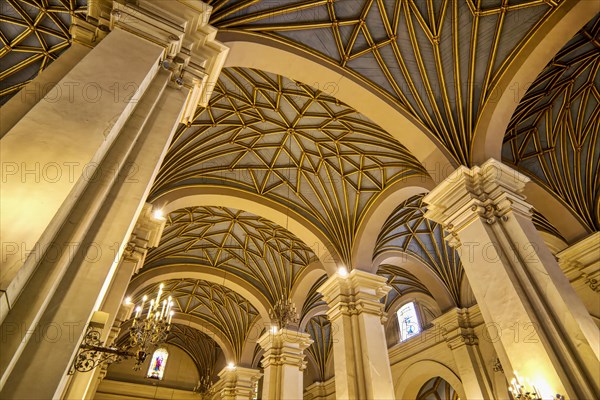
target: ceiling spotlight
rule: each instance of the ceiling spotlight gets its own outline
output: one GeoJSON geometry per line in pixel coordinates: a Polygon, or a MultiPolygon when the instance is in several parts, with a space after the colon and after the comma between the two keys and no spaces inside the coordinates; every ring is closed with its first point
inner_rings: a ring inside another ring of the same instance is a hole
{"type": "Polygon", "coordinates": [[[155,209],[153,212],[153,217],[156,219],[164,219],[164,214],[162,209],[155,209]]]}

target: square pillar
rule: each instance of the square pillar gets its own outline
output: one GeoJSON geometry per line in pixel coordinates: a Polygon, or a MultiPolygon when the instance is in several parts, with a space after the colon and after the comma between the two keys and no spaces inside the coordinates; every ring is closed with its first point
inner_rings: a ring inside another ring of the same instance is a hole
{"type": "Polygon", "coordinates": [[[332,325],[335,377],[336,399],[393,399],[395,396],[384,328],[381,320],[386,317],[380,300],[391,288],[387,285],[384,277],[358,270],[354,270],[347,274],[342,275],[338,273],[332,276],[318,289],[329,306],[328,317],[332,325]]]}
{"type": "Polygon", "coordinates": [[[523,193],[528,178],[498,161],[490,159],[480,167],[460,167],[423,199],[429,204],[425,217],[443,225],[450,234],[445,239],[453,246],[461,246],[460,257],[473,292],[489,330],[498,332],[494,346],[510,382],[514,371],[530,380],[541,392],[544,398],[552,398],[558,393],[572,399],[594,398],[600,390],[600,333],[532,222],[532,207],[525,200],[523,193]]]}
{"type": "Polygon", "coordinates": [[[285,399],[303,399],[303,372],[306,365],[304,351],[313,342],[309,334],[295,331],[288,329],[277,329],[274,327],[259,338],[258,343],[265,351],[262,362],[262,366],[264,370],[263,387],[262,399],[270,399],[274,400],[285,399]]]}
{"type": "Polygon", "coordinates": [[[259,370],[233,366],[227,366],[218,373],[219,379],[212,389],[213,395],[213,400],[252,400],[256,383],[262,375],[259,370]]]}

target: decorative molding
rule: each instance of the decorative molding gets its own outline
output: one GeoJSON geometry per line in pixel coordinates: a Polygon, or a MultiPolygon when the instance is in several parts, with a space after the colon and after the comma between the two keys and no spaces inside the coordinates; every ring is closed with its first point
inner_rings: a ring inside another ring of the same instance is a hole
{"type": "Polygon", "coordinates": [[[595,232],[582,240],[570,246],[557,254],[558,261],[561,268],[573,286],[577,288],[583,285],[587,285],[593,291],[600,293],[600,232],[595,232]]]}
{"type": "Polygon", "coordinates": [[[134,274],[138,272],[144,264],[147,253],[150,248],[157,247],[159,243],[166,223],[166,218],[158,217],[153,213],[153,206],[147,202],[144,206],[128,242],[123,252],[123,259],[135,263],[134,274]]]}
{"type": "Polygon", "coordinates": [[[533,211],[531,206],[526,202],[523,194],[526,184],[530,181],[528,177],[494,159],[490,159],[481,165],[470,168],[461,166],[440,184],[424,197],[424,201],[429,205],[425,217],[443,225],[445,230],[451,233],[445,238],[451,246],[460,247],[458,233],[477,219],[481,219],[488,224],[494,224],[500,219],[507,222],[509,211],[514,211],[531,218],[533,211]]]}
{"type": "Polygon", "coordinates": [[[381,318],[385,317],[384,309],[385,305],[379,301],[392,289],[387,283],[387,278],[378,275],[372,274],[359,270],[353,270],[346,276],[335,274],[329,278],[318,290],[322,294],[325,301],[329,305],[328,316],[332,322],[341,315],[348,315],[366,313],[377,315],[381,318]]]}
{"type": "Polygon", "coordinates": [[[227,366],[218,373],[219,379],[214,385],[212,390],[214,394],[213,399],[233,400],[234,399],[252,399],[255,384],[259,380],[262,375],[259,370],[234,366],[227,366]]]}
{"type": "Polygon", "coordinates": [[[304,352],[313,342],[309,334],[288,329],[278,329],[277,331],[269,330],[256,341],[265,351],[261,365],[265,369],[271,366],[294,366],[303,371],[306,367],[305,355],[304,352]]]}

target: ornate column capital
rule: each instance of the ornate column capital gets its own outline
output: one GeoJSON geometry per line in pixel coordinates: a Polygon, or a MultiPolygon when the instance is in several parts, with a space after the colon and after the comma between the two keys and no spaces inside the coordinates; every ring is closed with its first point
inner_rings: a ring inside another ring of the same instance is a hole
{"type": "Polygon", "coordinates": [[[88,4],[88,13],[86,21],[75,19],[71,29],[73,40],[90,47],[95,45],[114,29],[119,28],[165,48],[161,67],[173,72],[173,84],[179,87],[184,87],[190,91],[181,116],[181,123],[189,124],[193,120],[196,109],[207,105],[229,50],[225,45],[215,40],[217,29],[208,24],[213,7],[199,0],[138,0],[134,2],[123,0],[91,0],[88,4]]]}
{"type": "Polygon", "coordinates": [[[366,313],[378,315],[385,319],[384,306],[379,300],[392,289],[387,284],[386,278],[359,270],[353,270],[348,275],[344,276],[337,273],[329,278],[318,290],[323,296],[323,298],[329,306],[328,314],[331,320],[340,315],[346,315],[366,313]]]}
{"type": "Polygon", "coordinates": [[[517,171],[494,159],[490,159],[481,165],[470,168],[461,166],[427,195],[423,200],[429,205],[425,217],[442,225],[451,234],[446,239],[450,245],[459,246],[458,232],[478,219],[482,219],[489,224],[494,224],[499,218],[506,219],[506,214],[512,210],[531,217],[531,206],[526,202],[523,193],[525,186],[530,179],[517,171]]]}
{"type": "Polygon", "coordinates": [[[596,292],[600,292],[600,232],[596,232],[592,234],[568,247],[557,254],[558,261],[561,268],[569,280],[574,286],[587,285],[592,290],[596,292]]]}
{"type": "Polygon", "coordinates": [[[306,365],[304,350],[310,346],[313,342],[309,334],[288,329],[280,329],[276,330],[269,330],[259,338],[257,342],[265,351],[262,363],[263,369],[270,366],[293,365],[304,371],[306,365]]]}
{"type": "MultiPolygon", "coordinates": [[[[475,332],[474,325],[472,321],[471,310],[465,308],[461,309],[455,308],[445,313],[434,320],[435,327],[440,330],[442,336],[446,341],[450,349],[453,350],[462,346],[468,345],[470,346],[478,344],[478,338],[475,332]]],[[[476,310],[477,314],[480,311],[476,310]]]]}
{"type": "Polygon", "coordinates": [[[155,216],[152,210],[153,208],[152,204],[146,203],[143,208],[128,242],[123,253],[123,258],[128,261],[133,262],[137,264],[134,270],[136,274],[143,265],[147,251],[151,248],[158,246],[163,231],[166,224],[166,218],[155,216]]]}
{"type": "Polygon", "coordinates": [[[258,370],[240,367],[231,367],[227,366],[218,373],[219,379],[213,388],[215,394],[213,398],[216,399],[237,399],[241,398],[252,399],[255,384],[262,375],[258,370]]]}

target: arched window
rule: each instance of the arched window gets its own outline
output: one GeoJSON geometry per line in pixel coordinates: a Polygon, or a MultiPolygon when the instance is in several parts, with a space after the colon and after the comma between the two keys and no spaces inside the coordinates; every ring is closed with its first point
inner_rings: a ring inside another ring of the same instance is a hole
{"type": "Polygon", "coordinates": [[[147,375],[148,378],[162,380],[166,364],[168,357],[168,351],[164,348],[158,348],[154,353],[151,360],[149,369],[147,375]]]}
{"type": "Polygon", "coordinates": [[[404,305],[399,309],[397,313],[400,331],[400,341],[404,341],[420,333],[421,331],[421,327],[418,319],[414,302],[411,302],[404,305]]]}

